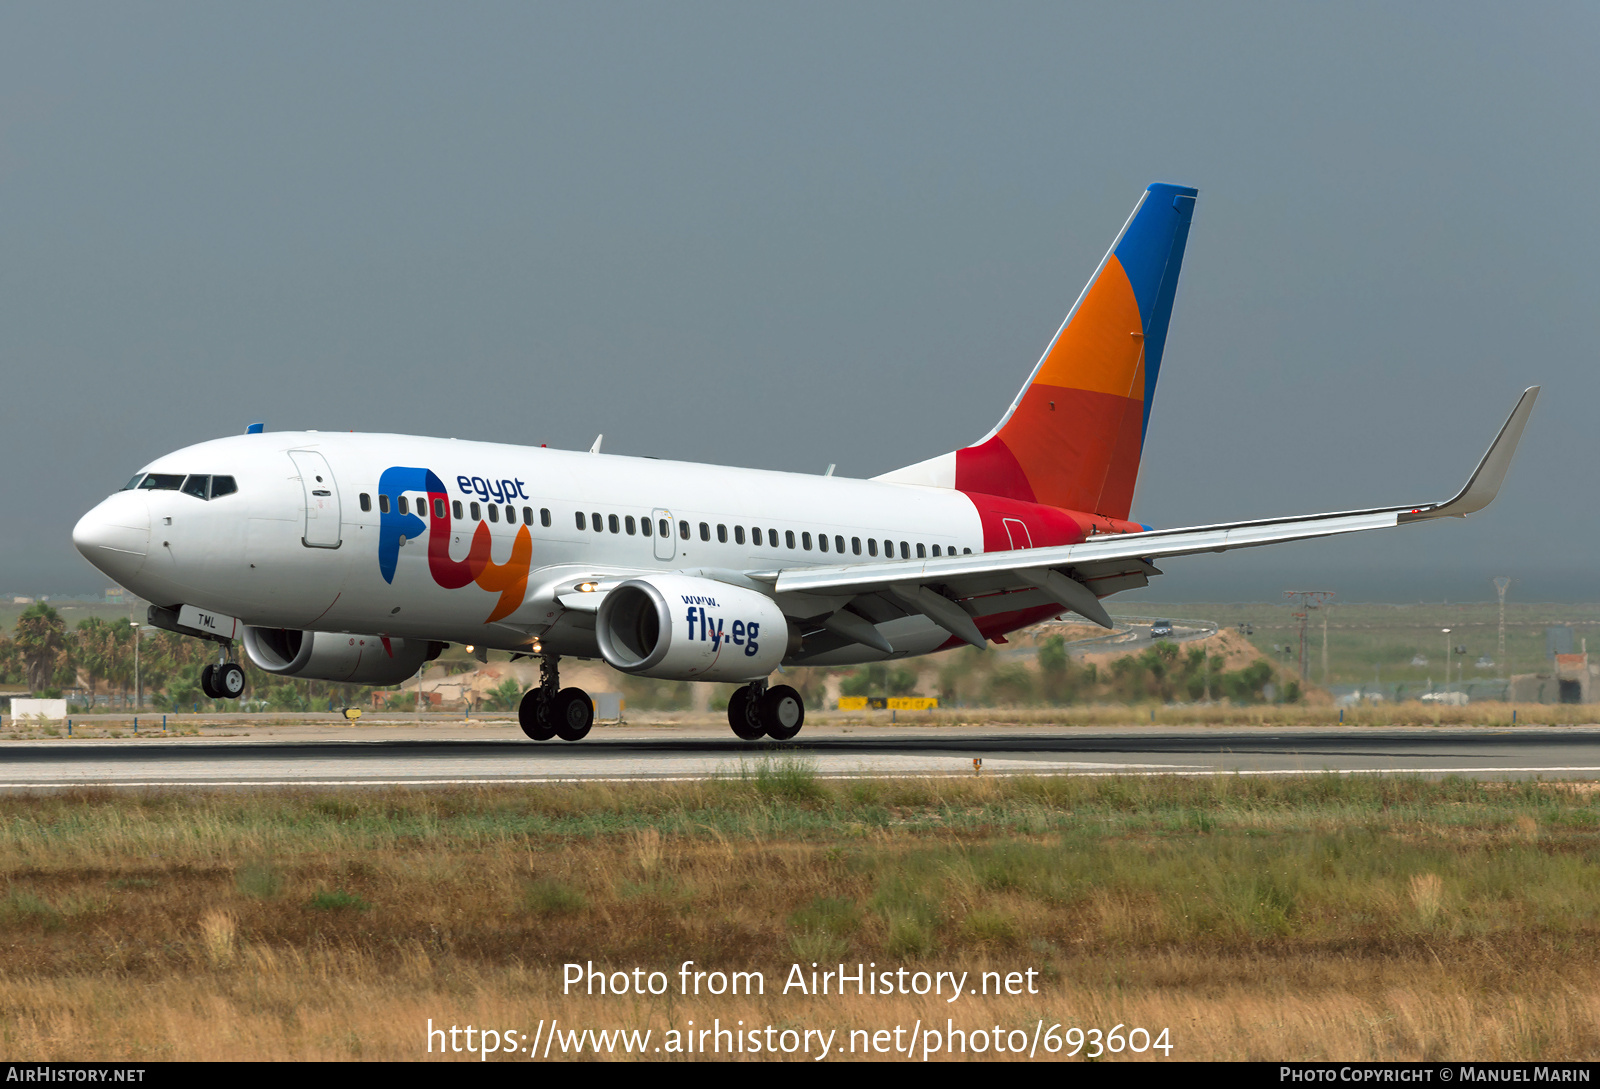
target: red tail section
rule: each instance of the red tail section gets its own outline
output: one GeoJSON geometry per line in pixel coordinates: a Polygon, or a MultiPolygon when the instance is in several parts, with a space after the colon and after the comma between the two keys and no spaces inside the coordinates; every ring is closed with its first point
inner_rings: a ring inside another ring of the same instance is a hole
{"type": "Polygon", "coordinates": [[[950,455],[886,475],[883,479],[932,484],[1121,519],[1128,518],[1175,291],[1195,201],[1195,189],[1159,184],[1148,189],[1000,424],[981,442],[950,455]]]}

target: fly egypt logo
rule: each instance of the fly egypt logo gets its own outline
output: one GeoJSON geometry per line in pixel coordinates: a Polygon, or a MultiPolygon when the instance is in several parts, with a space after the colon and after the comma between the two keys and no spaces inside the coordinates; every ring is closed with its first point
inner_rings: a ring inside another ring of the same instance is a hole
{"type": "MultiPolygon", "coordinates": [[[[403,512],[398,503],[381,513],[378,552],[380,572],[386,582],[394,583],[400,549],[427,533],[427,566],[434,583],[448,591],[471,585],[500,596],[485,623],[496,621],[514,612],[524,600],[532,558],[532,539],[526,524],[519,527],[511,543],[511,553],[504,564],[495,564],[492,554],[494,539],[487,523],[479,520],[472,530],[464,559],[454,558],[451,545],[461,543],[453,522],[453,505],[439,476],[429,469],[417,467],[390,467],[381,474],[378,488],[382,496],[394,496],[409,492],[426,492],[428,501],[418,501],[416,513],[403,512]],[[418,515],[428,514],[427,522],[418,515]]],[[[498,480],[491,483],[480,477],[462,477],[457,479],[464,493],[474,493],[482,482],[484,494],[515,495],[520,481],[498,480]]]]}
{"type": "Polygon", "coordinates": [[[708,616],[705,606],[718,607],[715,598],[696,595],[680,595],[682,600],[688,607],[686,617],[688,641],[710,641],[714,651],[720,651],[724,641],[743,648],[746,657],[754,656],[760,651],[758,642],[760,623],[753,621],[733,620],[731,625],[724,632],[724,618],[708,616]]]}

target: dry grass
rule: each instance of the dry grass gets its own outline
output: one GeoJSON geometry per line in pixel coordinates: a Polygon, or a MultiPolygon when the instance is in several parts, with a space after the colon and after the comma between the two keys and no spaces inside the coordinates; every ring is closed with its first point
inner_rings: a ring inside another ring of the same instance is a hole
{"type": "Polygon", "coordinates": [[[0,980],[0,1003],[9,1013],[3,1040],[10,1056],[212,1060],[284,1059],[323,1060],[427,1058],[426,1024],[501,1026],[532,1034],[541,1018],[574,1027],[652,1029],[655,1042],[671,1027],[737,1023],[832,1028],[842,1048],[852,1030],[923,1026],[1032,1028],[1041,1015],[1048,1025],[1170,1027],[1174,1060],[1433,1060],[1469,1057],[1484,1061],[1579,1059],[1594,1055],[1600,1018],[1600,981],[1591,969],[1544,978],[1523,993],[1482,992],[1477,973],[1424,964],[1369,965],[1336,959],[1313,964],[1270,958],[1244,960],[1176,954],[1065,963],[1043,998],[1005,997],[958,1009],[936,998],[760,998],[676,1000],[561,996],[558,970],[460,965],[417,946],[392,970],[352,953],[311,955],[252,946],[234,972],[174,976],[148,983],[80,976],[57,979],[0,980]]]}
{"type": "Polygon", "coordinates": [[[841,1030],[934,1024],[1169,1027],[1177,1058],[1582,1058],[1600,1047],[1600,869],[1595,853],[1600,794],[1556,785],[1314,777],[1299,780],[1045,779],[821,782],[791,759],[724,782],[448,791],[182,795],[89,793],[0,799],[1,1046],[15,1059],[414,1058],[426,1055],[426,1021],[526,1030],[555,1016],[571,1027],[665,1029],[718,1019],[841,1030]],[[810,997],[776,994],[793,961],[979,971],[1039,971],[1040,994],[944,1001],[931,997],[810,997]],[[685,958],[705,969],[764,971],[768,994],[754,998],[562,996],[563,962],[675,972],[685,958]]]}

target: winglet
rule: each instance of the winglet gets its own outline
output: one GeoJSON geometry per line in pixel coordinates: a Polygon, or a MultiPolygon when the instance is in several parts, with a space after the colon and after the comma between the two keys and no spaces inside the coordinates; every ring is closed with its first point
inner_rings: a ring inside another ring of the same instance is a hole
{"type": "Polygon", "coordinates": [[[1401,514],[1398,521],[1405,522],[1446,517],[1461,517],[1481,510],[1494,499],[1504,479],[1541,387],[1533,386],[1524,391],[1520,399],[1466,484],[1456,496],[1442,504],[1401,514]]]}

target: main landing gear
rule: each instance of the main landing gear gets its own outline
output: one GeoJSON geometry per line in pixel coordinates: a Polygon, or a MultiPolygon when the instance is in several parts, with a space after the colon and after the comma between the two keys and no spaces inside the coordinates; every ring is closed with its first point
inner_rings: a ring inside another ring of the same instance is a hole
{"type": "Polygon", "coordinates": [[[560,689],[557,655],[547,654],[541,657],[541,685],[527,692],[518,707],[519,722],[525,734],[532,740],[543,741],[556,737],[569,741],[580,741],[591,729],[594,716],[593,702],[583,690],[575,687],[560,689]]]}
{"type": "Polygon", "coordinates": [[[790,686],[782,685],[769,687],[764,680],[739,687],[730,697],[728,707],[729,723],[734,733],[743,740],[754,741],[766,736],[776,741],[789,741],[800,732],[804,721],[804,707],[801,695],[790,686]]]}
{"type": "Polygon", "coordinates": [[[201,670],[200,681],[202,691],[208,698],[216,700],[227,699],[236,699],[241,696],[245,686],[245,678],[241,665],[226,660],[232,649],[232,643],[224,644],[223,661],[216,664],[208,664],[201,670]]]}

